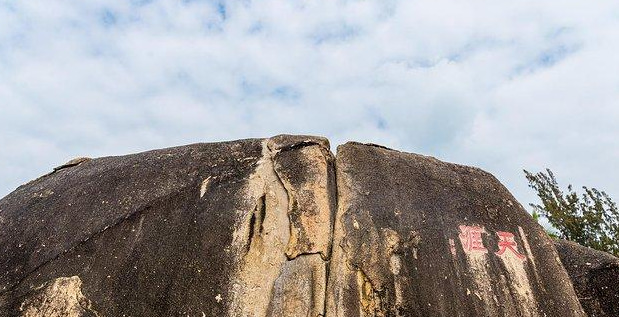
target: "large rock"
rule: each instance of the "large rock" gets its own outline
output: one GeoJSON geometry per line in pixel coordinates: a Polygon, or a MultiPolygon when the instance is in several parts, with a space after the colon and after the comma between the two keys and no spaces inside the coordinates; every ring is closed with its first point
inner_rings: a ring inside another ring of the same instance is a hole
{"type": "Polygon", "coordinates": [[[575,291],[586,313],[591,317],[610,317],[619,316],[619,259],[605,252],[599,251],[582,246],[574,242],[563,240],[555,240],[555,246],[566,270],[572,280],[575,291]]]}
{"type": "Polygon", "coordinates": [[[494,177],[477,169],[444,163],[424,156],[403,153],[375,146],[352,143],[340,146],[337,161],[330,152],[328,140],[319,137],[283,135],[271,138],[184,146],[131,155],[93,159],[80,158],[56,168],[53,172],[29,183],[0,200],[0,316],[544,316],[584,316],[581,308],[550,239],[494,177]]]}
{"type": "Polygon", "coordinates": [[[105,316],[233,316],[297,315],[301,312],[310,312],[315,316],[323,313],[327,257],[330,251],[331,216],[335,207],[335,191],[333,159],[324,138],[297,136],[280,136],[270,139],[257,139],[220,143],[198,144],[125,156],[75,161],[21,187],[0,201],[0,252],[0,316],[86,316],[94,314],[105,316]]]}
{"type": "Polygon", "coordinates": [[[580,306],[551,241],[542,229],[493,176],[476,168],[442,162],[430,157],[399,152],[378,146],[349,143],[339,147],[337,156],[338,202],[331,273],[328,288],[327,316],[584,316],[580,306]]]}

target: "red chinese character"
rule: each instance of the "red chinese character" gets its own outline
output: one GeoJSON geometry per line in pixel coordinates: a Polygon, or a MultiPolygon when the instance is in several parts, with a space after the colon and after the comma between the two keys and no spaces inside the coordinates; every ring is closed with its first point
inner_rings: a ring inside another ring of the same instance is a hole
{"type": "Polygon", "coordinates": [[[466,253],[472,252],[487,253],[487,249],[484,247],[481,235],[485,231],[482,227],[474,226],[469,226],[459,225],[460,232],[459,237],[463,248],[466,253]]]}
{"type": "Polygon", "coordinates": [[[500,232],[496,232],[500,240],[498,243],[499,248],[500,248],[498,252],[496,252],[497,255],[502,256],[506,250],[510,250],[516,257],[524,261],[527,258],[516,250],[517,244],[514,240],[514,234],[507,232],[502,232],[498,231],[500,232]]]}

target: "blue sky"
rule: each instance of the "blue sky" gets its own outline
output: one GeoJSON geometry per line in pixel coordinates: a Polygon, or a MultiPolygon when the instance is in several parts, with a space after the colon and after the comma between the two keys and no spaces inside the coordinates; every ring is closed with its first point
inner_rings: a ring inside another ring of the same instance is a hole
{"type": "Polygon", "coordinates": [[[430,155],[446,160],[481,167],[495,174],[524,205],[534,200],[521,171],[552,167],[561,182],[599,187],[619,200],[619,57],[619,1],[459,1],[455,0],[275,1],[0,1],[0,197],[73,157],[117,155],[176,145],[293,133],[325,135],[336,145],[349,140],[378,143],[398,149],[430,155]]]}

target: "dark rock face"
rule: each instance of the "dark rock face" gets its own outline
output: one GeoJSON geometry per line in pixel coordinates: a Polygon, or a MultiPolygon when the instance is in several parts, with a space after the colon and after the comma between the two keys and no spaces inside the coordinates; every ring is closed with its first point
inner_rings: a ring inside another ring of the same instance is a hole
{"type": "Polygon", "coordinates": [[[563,264],[573,283],[574,288],[585,312],[591,317],[604,317],[619,316],[619,259],[607,253],[591,249],[570,241],[560,240],[555,240],[555,246],[563,264]]]}
{"type": "MultiPolygon", "coordinates": [[[[48,175],[22,186],[0,201],[0,250],[5,256],[0,259],[0,316],[26,315],[31,291],[57,278],[78,276],[81,280],[79,290],[100,316],[216,316],[265,315],[269,305],[270,292],[292,294],[295,290],[278,286],[292,283],[297,270],[313,272],[306,288],[299,288],[304,293],[295,295],[302,302],[288,301],[286,305],[302,305],[308,311],[323,312],[326,263],[319,254],[311,254],[299,264],[294,263],[294,258],[305,252],[327,253],[330,248],[331,208],[335,205],[333,161],[325,138],[280,136],[271,140],[255,139],[221,143],[198,144],[119,157],[108,157],[67,164],[48,175]],[[288,209],[295,215],[294,227],[289,226],[288,209]],[[320,196],[321,201],[330,202],[327,206],[319,205],[320,201],[308,201],[314,196],[320,196]],[[275,171],[274,161],[282,174],[281,181],[275,171]],[[291,240],[291,227],[296,233],[297,240],[291,240]],[[299,207],[288,200],[304,203],[299,207]],[[325,175],[316,177],[317,170],[325,175]],[[292,189],[288,194],[284,185],[292,189]]],[[[270,310],[277,311],[291,310],[272,304],[270,310]]]]}
{"type": "Polygon", "coordinates": [[[18,311],[21,303],[13,301],[30,290],[56,277],[80,276],[82,283],[82,293],[95,304],[95,309],[103,316],[162,316],[183,313],[197,315],[203,311],[207,314],[222,315],[226,310],[225,304],[215,301],[216,296],[228,297],[226,286],[235,261],[230,231],[244,211],[253,210],[255,201],[247,200],[244,188],[262,156],[261,140],[245,140],[231,143],[199,144],[125,156],[94,159],[72,167],[65,168],[20,187],[0,202],[3,229],[0,234],[0,251],[11,256],[0,259],[0,286],[4,292],[0,302],[8,315],[18,311]]]}
{"type": "Polygon", "coordinates": [[[331,271],[328,290],[327,315],[332,316],[583,316],[581,308],[549,238],[500,183],[491,175],[475,168],[445,163],[432,158],[356,143],[349,143],[339,147],[336,163],[339,201],[334,238],[334,248],[331,271]]]}
{"type": "Polygon", "coordinates": [[[501,184],[489,174],[473,168],[444,163],[435,159],[352,142],[340,147],[337,159],[330,153],[328,140],[319,137],[282,135],[271,138],[191,145],[117,157],[72,160],[52,172],[19,188],[0,201],[0,301],[0,316],[583,316],[583,312],[551,241],[501,184]]]}

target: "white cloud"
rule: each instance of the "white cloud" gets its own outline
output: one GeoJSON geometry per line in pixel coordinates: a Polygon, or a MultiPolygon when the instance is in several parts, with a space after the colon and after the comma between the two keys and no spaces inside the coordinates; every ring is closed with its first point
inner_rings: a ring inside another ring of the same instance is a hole
{"type": "Polygon", "coordinates": [[[273,135],[279,133],[310,133],[328,136],[335,144],[350,140],[373,142],[485,168],[498,176],[524,204],[533,200],[520,169],[554,168],[561,181],[600,187],[619,199],[618,171],[614,170],[619,157],[619,60],[615,57],[619,47],[619,4],[615,1],[454,1],[276,1],[258,1],[164,1],[104,2],[29,1],[0,3],[0,181],[0,196],[73,157],[112,155],[188,143],[273,135]]]}

